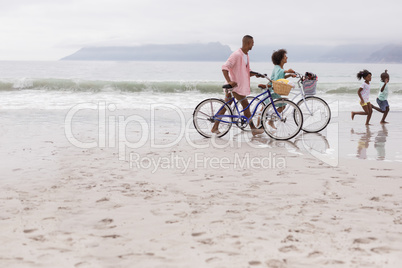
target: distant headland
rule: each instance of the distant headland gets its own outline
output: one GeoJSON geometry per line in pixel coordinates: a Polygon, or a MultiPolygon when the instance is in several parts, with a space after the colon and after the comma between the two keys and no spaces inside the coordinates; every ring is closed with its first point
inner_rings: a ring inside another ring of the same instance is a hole
{"type": "MultiPolygon", "coordinates": [[[[232,52],[228,45],[224,45],[218,42],[203,44],[199,43],[191,44],[170,44],[162,45],[154,44],[138,46],[119,46],[97,47],[85,47],[72,54],[61,59],[62,60],[103,61],[225,61],[232,52]]],[[[392,63],[402,63],[402,45],[391,44],[385,45],[353,45],[331,46],[284,45],[260,45],[256,44],[250,54],[251,61],[269,61],[273,51],[280,48],[286,48],[291,61],[298,62],[351,62],[392,63]]]]}
{"type": "Polygon", "coordinates": [[[158,45],[156,44],[137,46],[91,47],[86,47],[79,50],[73,54],[61,59],[64,60],[78,60],[127,61],[224,61],[232,52],[229,46],[218,43],[209,43],[207,44],[180,44],[158,45]]]}

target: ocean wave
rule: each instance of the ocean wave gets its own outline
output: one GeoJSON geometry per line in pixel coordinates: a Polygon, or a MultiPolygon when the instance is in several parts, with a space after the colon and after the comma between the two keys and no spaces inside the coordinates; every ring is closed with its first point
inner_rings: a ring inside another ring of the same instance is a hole
{"type": "MultiPolygon", "coordinates": [[[[200,93],[212,93],[221,91],[223,82],[215,81],[112,81],[90,80],[68,79],[57,79],[53,78],[43,79],[34,79],[24,78],[18,80],[10,81],[6,80],[0,81],[0,91],[31,90],[59,91],[80,92],[144,92],[167,93],[195,92],[200,93]]],[[[333,94],[356,94],[360,84],[336,83],[318,83],[317,90],[318,93],[333,94]]],[[[390,84],[390,89],[393,94],[402,94],[402,84],[396,83],[390,84]]],[[[374,94],[378,93],[378,85],[373,84],[371,88],[371,93],[374,94]]],[[[251,83],[252,91],[257,91],[257,83],[251,83]]]]}
{"type": "Polygon", "coordinates": [[[106,92],[110,91],[123,92],[152,92],[169,93],[195,91],[208,93],[211,92],[216,92],[217,90],[221,90],[223,83],[219,82],[197,81],[110,81],[62,79],[22,79],[15,81],[0,81],[0,90],[4,91],[23,90],[36,90],[59,91],[88,92],[106,92]]]}
{"type": "MultiPolygon", "coordinates": [[[[357,94],[359,87],[360,86],[350,87],[340,86],[342,87],[325,88],[321,88],[317,87],[317,91],[320,92],[328,94],[357,94]]],[[[391,94],[401,94],[402,96],[402,85],[393,85],[389,87],[390,89],[391,94]]],[[[374,87],[371,87],[370,92],[370,94],[374,94],[374,95],[378,94],[379,90],[378,86],[374,87]]]]}
{"type": "Polygon", "coordinates": [[[328,94],[356,94],[358,89],[358,87],[349,87],[341,86],[341,87],[325,89],[323,90],[322,91],[328,94]]]}

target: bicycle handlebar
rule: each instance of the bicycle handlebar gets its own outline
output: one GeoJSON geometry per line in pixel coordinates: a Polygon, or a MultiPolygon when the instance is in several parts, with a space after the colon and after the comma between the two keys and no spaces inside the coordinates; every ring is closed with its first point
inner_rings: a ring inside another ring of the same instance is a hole
{"type": "Polygon", "coordinates": [[[250,70],[250,74],[256,75],[258,77],[266,78],[267,79],[271,82],[273,81],[266,75],[268,74],[262,74],[257,72],[251,71],[250,70]]]}
{"type": "Polygon", "coordinates": [[[300,73],[296,72],[293,73],[295,74],[297,78],[302,78],[302,75],[300,73]]]}
{"type": "MultiPolygon", "coordinates": [[[[258,75],[264,78],[265,78],[271,82],[274,82],[266,75],[268,74],[262,74],[255,72],[251,72],[254,73],[256,75],[258,75]]],[[[296,72],[293,73],[296,75],[296,78],[300,78],[301,79],[303,77],[300,73],[296,72]]]]}
{"type": "MultiPolygon", "coordinates": [[[[271,82],[274,82],[266,75],[268,74],[262,74],[257,72],[251,71],[250,70],[250,74],[255,75],[255,76],[265,78],[271,82]]],[[[227,89],[231,89],[233,88],[230,84],[226,84],[222,86],[222,88],[227,89]]],[[[296,77],[301,79],[303,76],[299,73],[298,72],[294,72],[294,73],[296,76],[296,77]]]]}

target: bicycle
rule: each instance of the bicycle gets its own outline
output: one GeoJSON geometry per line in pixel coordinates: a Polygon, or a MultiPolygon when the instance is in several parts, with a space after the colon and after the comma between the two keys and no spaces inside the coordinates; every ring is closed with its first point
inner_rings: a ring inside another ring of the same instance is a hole
{"type": "MultiPolygon", "coordinates": [[[[295,72],[296,76],[299,80],[297,82],[298,87],[289,92],[293,95],[292,102],[301,95],[301,99],[297,103],[301,110],[302,110],[304,122],[303,123],[302,130],[308,133],[316,133],[321,131],[326,128],[329,123],[331,119],[331,111],[329,106],[324,100],[320,98],[315,96],[316,90],[317,79],[307,79],[306,76],[303,76],[299,73],[295,72]],[[300,91],[297,93],[293,91],[300,91]]],[[[253,98],[252,95],[248,97],[253,98]]]]}
{"type": "MultiPolygon", "coordinates": [[[[246,128],[256,114],[261,104],[263,109],[261,118],[265,118],[260,122],[264,130],[271,138],[279,140],[287,140],[296,136],[301,130],[303,123],[303,114],[300,108],[293,101],[286,99],[278,99],[274,101],[268,89],[264,92],[255,97],[253,97],[248,106],[242,110],[239,110],[238,103],[231,93],[233,88],[228,84],[222,86],[226,93],[230,94],[231,98],[226,103],[223,99],[212,98],[206,99],[200,102],[196,107],[193,113],[193,122],[194,126],[199,133],[206,138],[211,138],[214,134],[218,137],[222,137],[228,133],[232,125],[235,124],[242,129],[246,128]],[[249,118],[241,114],[254,104],[252,114],[249,118]],[[211,133],[213,125],[219,121],[218,133],[211,133]],[[269,103],[265,106],[264,101],[269,99],[269,103]],[[231,106],[232,102],[234,106],[233,111],[231,106]],[[266,95],[264,98],[260,99],[262,95],[266,95]],[[237,114],[233,114],[234,109],[237,114]]],[[[255,73],[259,76],[267,79],[272,82],[266,75],[255,73]]],[[[274,90],[277,88],[274,85],[274,90]]]]}
{"type": "Polygon", "coordinates": [[[292,99],[293,102],[300,94],[301,98],[296,104],[302,109],[304,121],[303,125],[302,130],[309,133],[316,133],[321,131],[326,128],[329,123],[331,119],[331,111],[329,105],[322,99],[316,96],[312,96],[316,94],[316,87],[317,79],[307,79],[306,76],[303,76],[299,73],[295,72],[296,78],[300,78],[297,83],[299,87],[294,90],[299,90],[299,93],[289,92],[295,96],[292,99]]]}

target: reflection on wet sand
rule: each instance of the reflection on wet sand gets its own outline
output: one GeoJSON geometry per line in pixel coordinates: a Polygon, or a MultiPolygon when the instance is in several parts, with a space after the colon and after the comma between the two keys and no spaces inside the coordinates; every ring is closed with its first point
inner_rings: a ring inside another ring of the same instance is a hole
{"type": "MultiPolygon", "coordinates": [[[[394,162],[392,161],[402,162],[402,143],[398,136],[402,131],[402,124],[397,123],[383,124],[374,123],[370,126],[366,126],[350,120],[350,113],[345,112],[340,115],[338,120],[329,125],[329,128],[319,133],[305,133],[301,132],[297,137],[288,141],[279,141],[272,139],[265,134],[253,137],[251,133],[243,131],[234,136],[234,141],[244,141],[251,142],[257,148],[270,148],[281,147],[285,149],[289,152],[298,154],[311,155],[317,158],[324,156],[339,160],[338,163],[343,159],[355,159],[385,161],[394,162]]],[[[393,121],[397,122],[398,118],[402,117],[402,112],[396,112],[388,116],[394,116],[393,121]]],[[[329,162],[330,166],[336,166],[329,162]]]]}
{"type": "Polygon", "coordinates": [[[377,160],[385,160],[386,153],[385,151],[385,147],[386,139],[388,135],[388,131],[385,124],[382,124],[382,129],[378,131],[378,133],[376,137],[375,136],[374,147],[377,152],[377,160]]]}
{"type": "Polygon", "coordinates": [[[360,137],[358,141],[357,152],[356,156],[360,159],[367,159],[367,149],[369,146],[370,139],[372,134],[370,130],[370,126],[368,125],[366,125],[366,131],[364,132],[356,132],[352,127],[351,131],[351,134],[356,134],[360,137]]]}
{"type": "Polygon", "coordinates": [[[297,153],[304,153],[307,151],[313,150],[320,153],[325,153],[330,147],[329,143],[325,136],[319,133],[304,133],[299,135],[293,140],[276,140],[269,137],[252,137],[250,141],[256,142],[273,147],[285,148],[289,151],[297,153]]]}
{"type": "Polygon", "coordinates": [[[290,140],[282,141],[272,139],[268,137],[252,137],[251,141],[262,144],[277,148],[285,148],[289,152],[299,154],[309,154],[326,163],[332,165],[331,163],[334,162],[331,158],[338,157],[331,150],[330,142],[328,141],[326,136],[320,133],[300,133],[294,140],[290,140]]]}
{"type": "MultiPolygon", "coordinates": [[[[352,127],[351,134],[355,134],[359,136],[357,148],[357,152],[356,156],[360,159],[367,159],[367,150],[369,147],[371,141],[372,143],[372,138],[376,133],[370,130],[370,126],[366,126],[366,132],[356,132],[352,127]]],[[[388,135],[388,131],[386,125],[382,124],[380,129],[374,139],[374,147],[376,150],[376,160],[385,160],[386,153],[385,148],[386,139],[388,135]]]]}
{"type": "Polygon", "coordinates": [[[239,140],[245,138],[257,147],[280,148],[285,148],[289,153],[297,154],[310,155],[327,164],[332,166],[336,166],[338,158],[344,156],[366,160],[377,160],[381,161],[393,159],[399,155],[400,145],[391,147],[386,147],[386,142],[390,143],[390,139],[393,126],[387,125],[373,125],[369,126],[353,126],[340,128],[338,132],[323,131],[322,133],[301,133],[293,139],[285,141],[281,141],[272,139],[266,135],[257,136],[253,136],[249,133],[241,132],[234,137],[239,140]]]}

